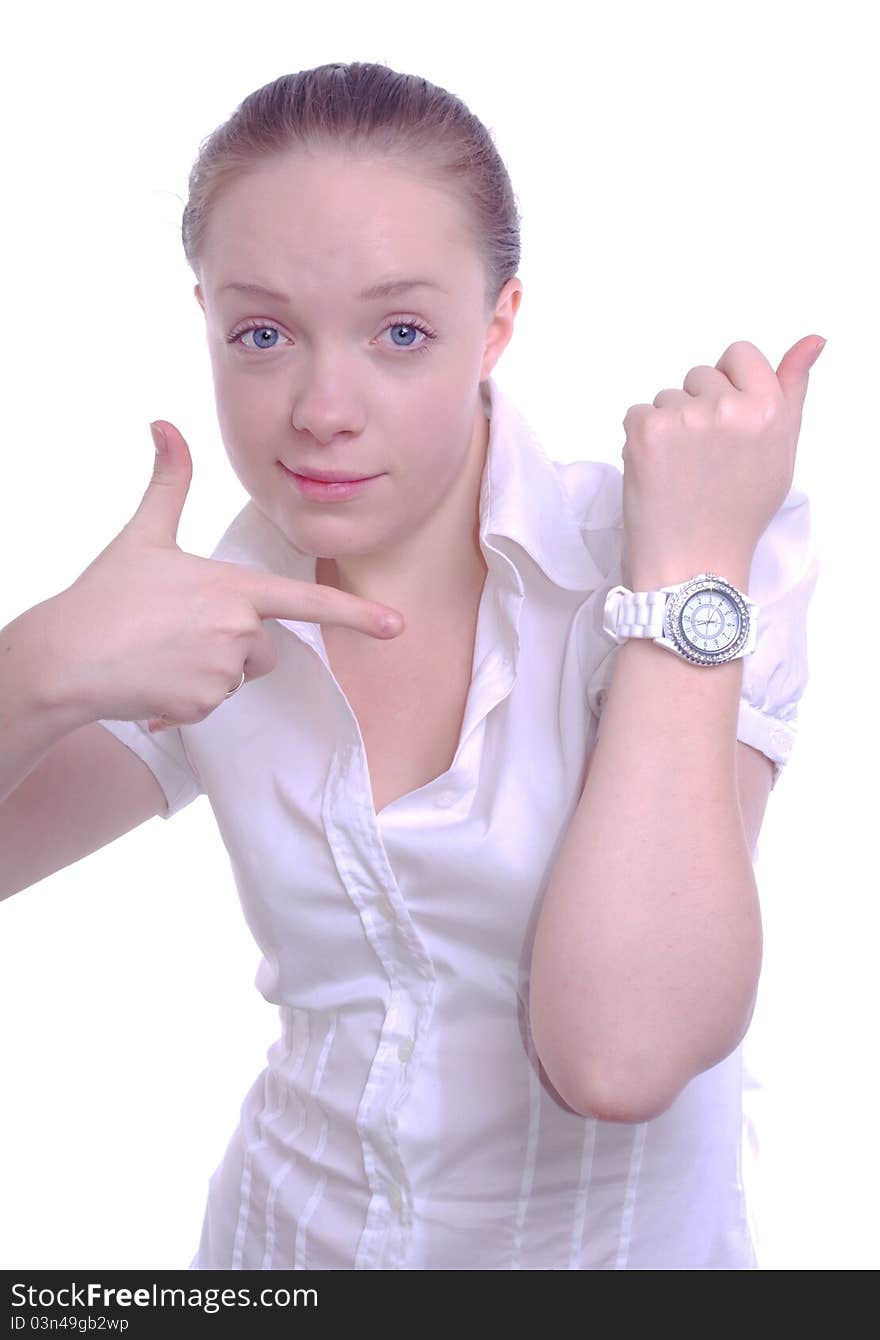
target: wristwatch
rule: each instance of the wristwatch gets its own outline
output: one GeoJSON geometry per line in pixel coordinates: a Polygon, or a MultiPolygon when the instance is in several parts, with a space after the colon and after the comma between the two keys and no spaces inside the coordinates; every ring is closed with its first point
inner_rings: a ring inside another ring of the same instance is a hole
{"type": "Polygon", "coordinates": [[[751,654],[756,647],[758,605],[718,573],[704,572],[686,581],[648,592],[634,592],[623,586],[615,586],[607,594],[603,615],[603,630],[619,644],[631,637],[651,638],[656,643],[691,663],[711,667],[751,654]]]}

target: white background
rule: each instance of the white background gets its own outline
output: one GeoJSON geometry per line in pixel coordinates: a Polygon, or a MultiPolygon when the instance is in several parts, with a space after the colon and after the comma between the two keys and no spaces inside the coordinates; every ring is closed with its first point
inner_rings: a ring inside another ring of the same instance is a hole
{"type": "MultiPolygon", "coordinates": [[[[512,389],[554,458],[620,460],[623,414],[746,338],[773,364],[804,334],[827,337],[807,395],[794,480],[810,494],[822,568],[809,622],[810,677],[792,760],[771,797],[758,850],[766,949],[758,1006],[744,1049],[762,1087],[746,1094],[761,1153],[745,1165],[764,1269],[877,1268],[877,1116],[876,639],[878,286],[876,189],[878,104],[869,5],[790,2],[561,5],[330,6],[218,4],[97,5],[19,7],[7,23],[0,84],[4,205],[0,336],[4,386],[0,483],[0,626],[72,583],[138,507],[154,465],[148,421],[165,417],[183,432],[195,469],[177,540],[183,549],[206,556],[247,497],[229,466],[218,431],[204,330],[178,233],[197,144],[251,91],[282,74],[336,60],[377,60],[455,91],[493,132],[522,209],[523,307],[495,377],[512,389]]],[[[196,1248],[208,1181],[238,1120],[240,1103],[278,1031],[277,1015],[252,985],[260,955],[248,932],[206,797],[166,823],[159,818],[0,905],[0,1268],[185,1268],[196,1248]]]]}

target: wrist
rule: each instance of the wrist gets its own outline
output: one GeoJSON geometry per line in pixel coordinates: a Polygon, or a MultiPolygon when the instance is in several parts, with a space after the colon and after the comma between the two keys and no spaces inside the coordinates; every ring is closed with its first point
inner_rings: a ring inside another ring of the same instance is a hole
{"type": "Polygon", "coordinates": [[[744,594],[748,595],[751,561],[739,557],[725,560],[718,557],[693,561],[671,560],[652,564],[636,565],[626,574],[632,579],[623,583],[632,591],[653,591],[669,585],[677,585],[705,572],[714,572],[733,585],[744,594]]]}

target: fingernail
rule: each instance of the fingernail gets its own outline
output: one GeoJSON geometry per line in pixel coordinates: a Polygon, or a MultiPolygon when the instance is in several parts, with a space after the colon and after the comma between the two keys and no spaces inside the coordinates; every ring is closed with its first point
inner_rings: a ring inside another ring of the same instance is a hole
{"type": "Polygon", "coordinates": [[[820,344],[815,348],[813,357],[813,361],[815,361],[824,348],[827,340],[823,338],[820,344]]]}
{"type": "Polygon", "coordinates": [[[163,430],[154,423],[150,423],[150,429],[154,442],[157,454],[164,452],[166,448],[166,442],[163,430]]]}
{"type": "Polygon", "coordinates": [[[386,614],[381,621],[381,627],[383,632],[391,634],[391,633],[398,634],[402,628],[402,621],[399,615],[395,614],[386,614]]]}

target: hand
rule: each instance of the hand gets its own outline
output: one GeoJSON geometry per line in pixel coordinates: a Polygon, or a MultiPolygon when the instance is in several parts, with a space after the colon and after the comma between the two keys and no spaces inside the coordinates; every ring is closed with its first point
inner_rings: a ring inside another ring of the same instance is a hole
{"type": "Polygon", "coordinates": [[[809,373],[823,345],[816,336],[806,336],[785,354],[776,373],[755,345],[743,340],[730,345],[714,368],[702,365],[689,370],[681,389],[662,390],[649,404],[631,405],[623,421],[626,432],[623,456],[624,585],[637,591],[684,580],[708,569],[737,582],[737,573],[747,575],[759,539],[791,489],[800,426],[809,373]]]}
{"type": "Polygon", "coordinates": [[[88,719],[155,720],[157,728],[201,721],[224,701],[245,670],[246,680],[266,675],[276,666],[274,637],[261,621],[273,618],[341,625],[383,640],[402,631],[404,619],[396,610],[325,585],[288,578],[235,564],[188,554],[178,547],[176,536],[192,476],[192,462],[186,442],[173,426],[162,420],[168,449],[156,457],[154,472],[138,510],[123,529],[71,586],[42,606],[46,645],[64,666],[64,697],[88,719]],[[390,634],[382,628],[382,618],[389,613],[399,615],[400,628],[390,634]]]}

